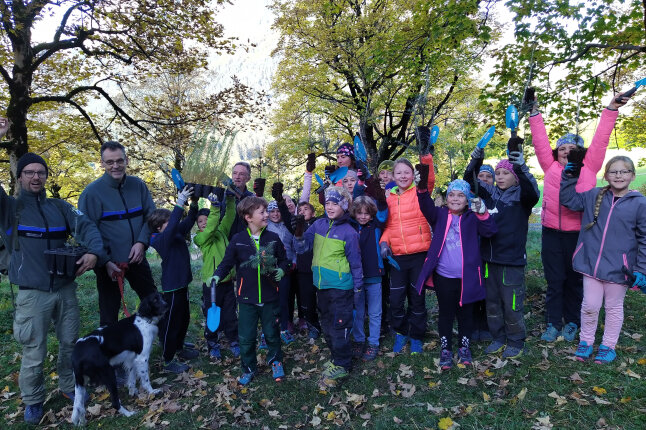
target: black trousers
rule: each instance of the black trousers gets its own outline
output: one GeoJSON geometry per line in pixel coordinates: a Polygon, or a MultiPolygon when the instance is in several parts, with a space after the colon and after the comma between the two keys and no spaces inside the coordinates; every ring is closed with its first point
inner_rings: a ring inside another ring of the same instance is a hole
{"type": "Polygon", "coordinates": [[[452,341],[453,323],[457,316],[459,343],[460,347],[468,347],[470,337],[473,331],[473,315],[474,303],[460,305],[461,287],[461,278],[446,278],[434,272],[433,278],[435,294],[437,298],[439,311],[438,320],[438,331],[442,349],[452,350],[452,341]]]}
{"type": "MultiPolygon", "coordinates": [[[[236,311],[237,305],[234,289],[234,283],[230,281],[221,283],[216,286],[216,305],[221,308],[220,319],[220,324],[216,332],[211,332],[205,325],[204,332],[205,339],[210,348],[218,343],[218,334],[223,331],[230,343],[238,342],[238,320],[236,311]]],[[[202,301],[202,311],[205,318],[211,305],[211,291],[210,287],[203,283],[202,288],[203,292],[202,301]]]]}
{"type": "MultiPolygon", "coordinates": [[[[117,281],[112,280],[108,275],[105,266],[94,269],[96,275],[100,317],[100,326],[104,326],[108,324],[117,322],[121,305],[121,296],[117,281]]],[[[129,282],[130,286],[136,293],[140,300],[157,291],[148,261],[145,257],[139,264],[129,264],[128,268],[125,273],[125,279],[129,282]]],[[[134,308],[129,310],[134,313],[134,308]]]]}
{"type": "Polygon", "coordinates": [[[409,336],[413,339],[420,340],[424,338],[426,327],[427,313],[425,301],[425,288],[422,288],[421,293],[416,292],[415,284],[422,268],[426,254],[422,252],[408,255],[395,256],[394,258],[400,267],[399,271],[394,268],[390,270],[390,281],[391,281],[390,292],[391,324],[394,330],[403,335],[409,336]],[[408,300],[408,305],[407,310],[405,304],[408,300]]]}
{"type": "Polygon", "coordinates": [[[342,366],[349,371],[352,366],[352,356],[350,335],[353,324],[354,290],[328,289],[322,289],[318,291],[318,306],[321,316],[321,322],[322,328],[326,342],[331,352],[334,365],[342,366]]]}
{"type": "Polygon", "coordinates": [[[487,320],[486,307],[486,301],[485,299],[473,303],[473,331],[489,331],[487,320]]]}
{"type": "Polygon", "coordinates": [[[163,347],[163,357],[166,362],[171,361],[178,350],[182,350],[190,319],[188,286],[174,291],[163,293],[163,298],[168,303],[169,308],[166,314],[159,324],[159,337],[163,347]]]}
{"type": "Polygon", "coordinates": [[[562,330],[563,322],[567,323],[572,322],[580,327],[580,319],[583,294],[583,282],[581,274],[572,269],[572,259],[578,239],[579,232],[565,232],[543,227],[542,232],[542,259],[545,277],[547,282],[546,303],[545,309],[547,322],[552,324],[558,330],[562,330]]]}
{"type": "MultiPolygon", "coordinates": [[[[390,267],[385,267],[385,274],[382,278],[382,318],[381,323],[382,331],[390,329],[390,267]]],[[[389,266],[386,263],[385,266],[389,266]]]]}
{"type": "Polygon", "coordinates": [[[298,287],[300,298],[300,306],[303,311],[303,316],[307,322],[320,332],[321,330],[317,308],[317,289],[313,284],[313,276],[312,272],[298,272],[297,275],[298,287]]]}
{"type": "Polygon", "coordinates": [[[294,304],[296,301],[298,315],[299,319],[304,318],[304,314],[302,306],[302,300],[300,295],[299,284],[297,275],[297,271],[292,271],[290,275],[290,289],[289,304],[290,314],[293,317],[295,305],[294,304]]]}
{"type": "Polygon", "coordinates": [[[488,323],[493,340],[518,348],[523,348],[526,335],[526,330],[524,320],[524,301],[525,295],[524,266],[507,266],[486,262],[485,267],[486,300],[488,323]]]}

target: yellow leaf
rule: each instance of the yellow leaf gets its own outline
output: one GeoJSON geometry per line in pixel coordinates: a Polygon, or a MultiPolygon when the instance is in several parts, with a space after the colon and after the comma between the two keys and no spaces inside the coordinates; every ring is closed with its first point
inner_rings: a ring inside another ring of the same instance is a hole
{"type": "Polygon", "coordinates": [[[242,394],[246,394],[248,391],[249,390],[245,387],[246,388],[242,388],[241,391],[242,394]]]}
{"type": "Polygon", "coordinates": [[[467,367],[464,364],[460,363],[458,363],[457,366],[458,368],[463,369],[467,367]]]}
{"type": "Polygon", "coordinates": [[[435,388],[438,384],[436,382],[430,381],[429,380],[428,387],[431,388],[435,388]]]}
{"type": "Polygon", "coordinates": [[[454,423],[450,417],[446,417],[439,420],[438,427],[441,430],[446,430],[453,426],[454,423]]]}
{"type": "Polygon", "coordinates": [[[490,369],[486,369],[484,373],[485,376],[490,377],[494,375],[494,371],[493,373],[490,369]]]}
{"type": "Polygon", "coordinates": [[[595,386],[594,385],[593,390],[596,394],[601,395],[606,394],[607,392],[605,388],[595,386]]]}
{"type": "Polygon", "coordinates": [[[527,388],[523,388],[518,394],[516,397],[517,397],[519,401],[525,400],[524,399],[527,393],[527,388]]]}
{"type": "Polygon", "coordinates": [[[629,376],[637,379],[641,379],[641,376],[638,374],[629,369],[627,370],[626,370],[625,374],[629,376]]]}
{"type": "Polygon", "coordinates": [[[4,393],[9,392],[9,387],[7,386],[9,385],[5,386],[2,392],[4,393]]]}
{"type": "Polygon", "coordinates": [[[639,359],[637,363],[640,365],[646,365],[646,358],[643,358],[639,359]]]}
{"type": "Polygon", "coordinates": [[[482,393],[482,394],[484,402],[488,402],[490,401],[490,397],[487,393],[483,392],[482,393]]]}
{"type": "Polygon", "coordinates": [[[58,378],[58,376],[56,372],[53,372],[49,374],[50,378],[54,380],[58,378]]]}
{"type": "Polygon", "coordinates": [[[110,393],[106,391],[97,398],[97,401],[101,401],[105,400],[110,397],[110,393]]]}
{"type": "Polygon", "coordinates": [[[331,411],[327,414],[326,419],[329,420],[334,420],[336,417],[336,415],[334,411],[331,411]]]}
{"type": "Polygon", "coordinates": [[[204,378],[206,376],[202,370],[199,370],[194,373],[193,377],[199,379],[204,378]]]}
{"type": "Polygon", "coordinates": [[[624,404],[628,403],[632,400],[631,397],[624,397],[626,398],[621,398],[620,401],[623,405],[624,404]]]}

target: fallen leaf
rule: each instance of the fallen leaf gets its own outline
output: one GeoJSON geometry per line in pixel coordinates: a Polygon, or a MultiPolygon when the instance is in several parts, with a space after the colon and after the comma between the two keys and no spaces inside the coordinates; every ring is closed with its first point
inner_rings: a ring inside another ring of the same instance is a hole
{"type": "Polygon", "coordinates": [[[207,376],[202,370],[198,370],[192,375],[194,378],[201,379],[206,377],[207,376]]]}
{"type": "Polygon", "coordinates": [[[485,376],[490,377],[494,375],[494,371],[493,373],[490,369],[486,369],[484,373],[485,376]]]}
{"type": "Polygon", "coordinates": [[[433,406],[429,403],[427,403],[427,411],[431,412],[438,415],[443,413],[447,410],[445,408],[441,407],[435,407],[433,406]]]}
{"type": "Polygon", "coordinates": [[[549,392],[548,397],[550,397],[556,399],[556,405],[559,406],[560,406],[567,403],[567,399],[566,401],[565,397],[561,396],[554,391],[550,393],[549,392]]]}
{"type": "Polygon", "coordinates": [[[482,393],[482,394],[484,402],[489,402],[491,398],[487,393],[483,392],[482,393]]]}
{"type": "Polygon", "coordinates": [[[641,376],[638,374],[629,369],[627,370],[626,370],[625,374],[629,376],[637,379],[641,379],[641,376]]]}
{"type": "Polygon", "coordinates": [[[328,421],[333,420],[336,418],[336,413],[334,411],[330,411],[326,416],[326,418],[328,421]]]}
{"type": "Polygon", "coordinates": [[[571,375],[570,375],[569,379],[576,384],[583,384],[584,382],[584,381],[580,376],[578,372],[576,372],[571,375]]]}
{"type": "Polygon", "coordinates": [[[394,415],[393,420],[396,424],[401,424],[403,421],[397,417],[395,416],[394,415]]]}
{"type": "Polygon", "coordinates": [[[270,417],[274,417],[276,418],[280,417],[280,415],[278,411],[276,410],[269,410],[268,413],[270,417]]]}
{"type": "Polygon", "coordinates": [[[520,401],[524,400],[525,396],[526,396],[527,392],[528,391],[526,387],[524,388],[522,388],[520,392],[517,394],[516,398],[520,401]]]}
{"type": "Polygon", "coordinates": [[[602,395],[607,393],[606,389],[601,387],[595,386],[594,385],[593,390],[597,395],[602,395]]]}
{"type": "Polygon", "coordinates": [[[387,406],[387,404],[373,404],[373,408],[376,410],[386,408],[387,406]]]}
{"type": "Polygon", "coordinates": [[[605,419],[606,418],[601,417],[596,423],[597,428],[607,427],[608,425],[605,419]]]}
{"type": "Polygon", "coordinates": [[[625,398],[621,398],[620,401],[623,404],[629,403],[632,399],[631,397],[623,397],[625,398]]]}
{"type": "Polygon", "coordinates": [[[439,384],[439,383],[431,381],[428,382],[428,387],[430,388],[434,388],[438,386],[439,384]]]}
{"type": "Polygon", "coordinates": [[[360,417],[361,418],[365,420],[369,420],[371,418],[371,414],[369,413],[364,413],[366,414],[361,414],[360,417]]]}
{"type": "Polygon", "coordinates": [[[548,430],[553,428],[553,424],[550,422],[550,418],[549,416],[546,416],[542,417],[537,417],[536,422],[532,427],[533,430],[548,430]]]}
{"type": "Polygon", "coordinates": [[[407,398],[408,398],[412,397],[416,390],[416,389],[415,385],[411,384],[402,384],[402,397],[407,398]]]}
{"type": "Polygon", "coordinates": [[[611,403],[611,402],[601,399],[600,397],[594,396],[593,399],[597,404],[604,405],[610,405],[611,403]]]}
{"type": "Polygon", "coordinates": [[[467,385],[469,381],[469,379],[464,377],[461,377],[457,379],[457,382],[458,384],[467,385]]]}
{"type": "Polygon", "coordinates": [[[309,423],[313,426],[319,426],[321,423],[321,418],[315,415],[309,423]]]}
{"type": "Polygon", "coordinates": [[[446,430],[452,427],[454,423],[450,417],[444,417],[446,418],[441,418],[438,423],[438,428],[441,430],[446,430]]]}
{"type": "Polygon", "coordinates": [[[401,365],[400,363],[399,369],[400,375],[403,377],[412,377],[413,375],[413,371],[411,370],[411,366],[408,366],[402,363],[401,365]]]}
{"type": "Polygon", "coordinates": [[[637,333],[635,333],[631,335],[632,338],[637,341],[641,341],[640,340],[643,336],[644,335],[637,333]]]}
{"type": "Polygon", "coordinates": [[[87,408],[87,412],[94,416],[99,416],[101,412],[101,404],[97,404],[93,406],[87,408]]]}
{"type": "Polygon", "coordinates": [[[637,361],[637,363],[640,365],[646,365],[646,358],[642,358],[637,361]]]}

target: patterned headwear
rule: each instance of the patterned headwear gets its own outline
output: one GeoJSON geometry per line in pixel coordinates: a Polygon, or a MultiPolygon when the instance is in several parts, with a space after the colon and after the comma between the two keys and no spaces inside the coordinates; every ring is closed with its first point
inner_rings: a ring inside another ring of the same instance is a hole
{"type": "Polygon", "coordinates": [[[517,181],[519,181],[519,179],[516,173],[513,168],[513,164],[507,159],[503,159],[499,161],[499,162],[496,166],[496,170],[500,168],[501,168],[505,169],[509,171],[513,174],[517,181]]]}
{"type": "Polygon", "coordinates": [[[487,164],[484,164],[480,167],[479,172],[480,173],[484,171],[488,172],[493,176],[495,176],[495,172],[492,166],[487,164]]]}
{"type": "Polygon", "coordinates": [[[448,185],[447,192],[447,196],[452,191],[457,191],[463,193],[467,199],[468,206],[470,205],[470,201],[472,197],[471,190],[469,183],[461,179],[456,179],[448,185]]]}
{"type": "Polygon", "coordinates": [[[354,148],[352,144],[346,143],[342,143],[338,148],[336,152],[336,154],[343,154],[348,156],[353,160],[355,160],[354,148]]]}
{"type": "Polygon", "coordinates": [[[330,201],[337,204],[345,211],[347,211],[349,206],[349,202],[347,198],[336,188],[328,188],[325,193],[325,202],[330,201]]]}
{"type": "Polygon", "coordinates": [[[278,208],[278,203],[274,200],[272,200],[272,201],[268,203],[267,210],[267,212],[269,212],[273,210],[277,210],[278,208]]]}
{"type": "Polygon", "coordinates": [[[352,177],[357,180],[358,180],[358,174],[356,170],[349,169],[347,172],[346,176],[343,178],[348,177],[352,177]]]}
{"type": "Polygon", "coordinates": [[[390,160],[384,160],[378,167],[377,173],[378,171],[378,173],[384,170],[386,170],[392,172],[394,167],[394,161],[390,160]]]}
{"type": "Polygon", "coordinates": [[[570,133],[569,133],[557,140],[556,148],[557,148],[565,144],[571,144],[575,145],[579,147],[584,147],[584,141],[582,137],[576,134],[570,133]]]}

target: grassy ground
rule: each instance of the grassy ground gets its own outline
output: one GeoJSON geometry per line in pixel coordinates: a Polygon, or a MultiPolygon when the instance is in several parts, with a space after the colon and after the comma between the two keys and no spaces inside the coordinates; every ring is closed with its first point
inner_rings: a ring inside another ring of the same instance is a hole
{"type": "MultiPolygon", "coordinates": [[[[492,429],[605,428],[638,429],[646,427],[646,347],[641,335],[646,314],[646,296],[633,291],[628,291],[624,327],[617,350],[619,358],[612,365],[603,366],[572,361],[574,346],[561,341],[550,346],[540,341],[544,297],[540,249],[540,233],[531,231],[528,249],[529,263],[527,273],[528,297],[525,310],[528,330],[527,354],[516,361],[504,361],[483,354],[484,345],[478,344],[473,348],[475,362],[473,367],[440,373],[437,367],[438,355],[434,295],[428,295],[430,329],[424,354],[412,357],[407,353],[395,356],[391,353],[392,339],[385,339],[378,359],[371,363],[358,363],[349,378],[338,386],[321,390],[316,381],[329,354],[321,340],[311,345],[303,336],[284,349],[287,378],[280,384],[274,383],[266,366],[248,389],[240,389],[234,381],[240,372],[238,362],[229,358],[221,363],[210,363],[205,353],[192,363],[194,371],[178,378],[161,372],[159,345],[153,351],[151,369],[154,387],[162,386],[165,392],[154,398],[129,398],[122,389],[121,396],[125,406],[139,411],[132,417],[115,416],[105,392],[94,392],[91,398],[88,427],[114,429],[141,427],[196,428],[240,427],[253,428],[390,428],[397,424],[405,428],[441,428],[492,429]]],[[[0,337],[3,389],[0,398],[0,427],[24,428],[17,378],[20,360],[20,349],[12,336],[11,295],[5,281],[0,290],[0,337]]],[[[72,406],[58,394],[55,369],[56,343],[52,332],[45,372],[49,396],[45,406],[46,422],[52,426],[67,426],[72,406]]],[[[98,323],[97,300],[93,276],[79,278],[79,299],[81,303],[82,333],[90,332],[98,323]]],[[[188,335],[203,348],[198,284],[191,285],[192,319],[188,335]]],[[[133,308],[137,298],[129,291],[126,302],[133,308]]],[[[159,276],[159,262],[152,262],[155,275],[159,276]]]]}

